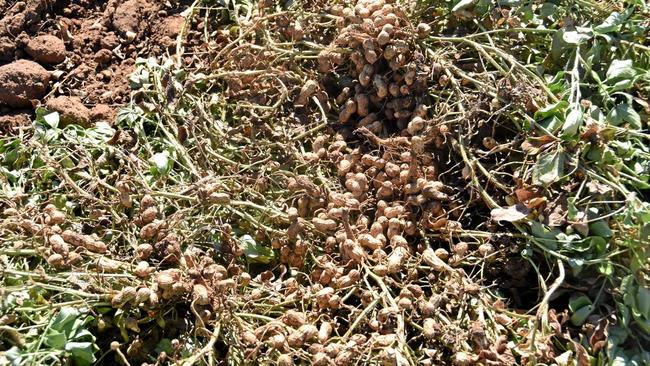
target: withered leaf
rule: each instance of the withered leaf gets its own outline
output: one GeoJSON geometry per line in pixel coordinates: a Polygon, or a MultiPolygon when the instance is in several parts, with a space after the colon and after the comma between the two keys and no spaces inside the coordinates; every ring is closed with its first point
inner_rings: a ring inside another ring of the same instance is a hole
{"type": "Polygon", "coordinates": [[[527,206],[521,203],[505,208],[496,208],[491,211],[491,216],[493,220],[498,221],[516,222],[526,218],[531,211],[527,206]]]}
{"type": "Polygon", "coordinates": [[[523,188],[519,188],[515,190],[515,194],[519,202],[525,204],[529,208],[533,209],[541,205],[546,202],[546,198],[543,196],[538,188],[533,186],[523,188]]]}
{"type": "Polygon", "coordinates": [[[561,226],[566,223],[566,221],[568,206],[566,195],[562,194],[553,201],[548,203],[544,211],[544,224],[551,227],[557,226],[561,226]]]}

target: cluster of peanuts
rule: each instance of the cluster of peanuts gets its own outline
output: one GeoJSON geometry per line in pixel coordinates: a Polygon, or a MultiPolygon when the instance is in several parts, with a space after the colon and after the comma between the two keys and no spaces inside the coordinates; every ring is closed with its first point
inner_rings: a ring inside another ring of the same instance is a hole
{"type": "Polygon", "coordinates": [[[154,239],[159,240],[165,237],[167,225],[165,221],[158,219],[159,214],[156,201],[151,195],[144,195],[140,202],[138,214],[134,219],[134,223],[141,228],[140,231],[140,238],[144,240],[154,239]]]}
{"type": "Polygon", "coordinates": [[[272,248],[280,250],[280,261],[294,267],[302,267],[309,247],[309,243],[306,238],[308,219],[311,213],[325,206],[326,198],[324,192],[319,188],[307,176],[301,175],[288,178],[287,183],[287,188],[295,197],[295,207],[289,207],[287,214],[290,224],[288,228],[286,237],[279,237],[273,238],[271,242],[272,248]]]}
{"type": "Polygon", "coordinates": [[[342,124],[352,124],[358,127],[365,127],[377,135],[387,131],[402,131],[407,129],[413,135],[426,126],[425,118],[426,110],[418,106],[418,97],[425,93],[430,69],[424,62],[424,57],[415,46],[418,35],[425,36],[430,28],[425,24],[420,24],[415,31],[407,18],[397,7],[382,0],[366,0],[358,2],[354,8],[335,5],[330,11],[339,18],[339,33],[331,47],[321,52],[319,56],[319,71],[323,73],[331,73],[341,65],[347,65],[347,76],[340,78],[341,93],[335,99],[340,108],[338,121],[342,124]],[[343,55],[339,49],[352,49],[351,53],[343,55]]]}
{"type": "MultiPolygon", "coordinates": [[[[301,358],[307,357],[314,365],[349,364],[358,361],[370,352],[380,359],[389,362],[395,358],[394,352],[398,344],[398,318],[404,315],[421,325],[425,342],[432,344],[444,338],[451,325],[444,325],[435,315],[441,311],[449,315],[458,312],[464,297],[477,295],[480,287],[462,278],[455,270],[447,267],[440,270],[440,276],[447,276],[450,280],[437,282],[435,274],[431,274],[429,280],[438,289],[430,295],[419,285],[413,283],[403,286],[395,300],[396,306],[378,306],[365,317],[355,330],[345,337],[334,332],[342,327],[332,314],[340,314],[337,310],[346,312],[350,310],[349,306],[344,305],[335,288],[317,283],[307,287],[299,285],[294,277],[276,283],[272,292],[280,294],[283,302],[289,302],[295,299],[311,299],[311,308],[287,309],[280,318],[243,330],[241,339],[247,358],[258,358],[263,354],[274,358],[278,365],[294,365],[296,354],[301,358]],[[302,353],[297,350],[307,351],[302,353]]],[[[367,290],[353,296],[358,297],[361,305],[353,314],[357,314],[377,300],[377,294],[367,290]]],[[[360,273],[352,269],[348,282],[340,285],[349,288],[359,281],[360,273]]],[[[250,292],[251,302],[266,296],[264,291],[258,288],[250,292]]],[[[454,335],[460,338],[464,337],[463,330],[456,328],[454,335]]],[[[452,342],[441,346],[453,350],[455,346],[452,342]]],[[[437,364],[435,359],[425,360],[423,364],[437,364]]],[[[498,322],[503,323],[512,319],[499,318],[498,322]]],[[[336,268],[328,267],[326,271],[337,272],[336,268]]]]}
{"type": "MultiPolygon", "coordinates": [[[[325,287],[322,294],[325,300],[319,301],[322,307],[332,307],[327,297],[337,290],[355,283],[360,279],[360,274],[354,265],[362,263],[370,264],[374,273],[382,277],[401,272],[415,250],[419,251],[422,262],[436,272],[453,272],[454,268],[466,255],[477,254],[481,257],[487,257],[494,253],[494,247],[488,243],[481,244],[475,254],[469,247],[468,243],[462,241],[451,245],[449,252],[446,248],[428,249],[418,239],[424,231],[441,231],[461,228],[460,222],[456,221],[460,216],[459,203],[453,199],[455,190],[438,180],[438,172],[436,162],[432,154],[420,154],[405,148],[386,148],[382,154],[374,152],[362,153],[360,148],[350,148],[339,134],[332,142],[321,136],[315,139],[314,146],[317,155],[334,163],[341,182],[342,189],[329,191],[325,200],[321,199],[313,201],[315,209],[310,220],[315,229],[326,235],[323,255],[316,257],[316,268],[311,272],[312,281],[325,287]],[[339,253],[342,265],[335,265],[331,255],[339,253]]],[[[402,310],[410,308],[408,295],[400,298],[402,310]]],[[[310,217],[301,213],[299,219],[310,217]]],[[[404,138],[411,141],[414,137],[404,138]]],[[[310,186],[304,183],[301,187],[310,186]]]]}
{"type": "MultiPolygon", "coordinates": [[[[169,232],[167,220],[159,218],[162,216],[159,210],[157,201],[150,194],[145,194],[141,199],[137,208],[133,222],[136,226],[140,227],[139,236],[141,242],[136,248],[136,256],[139,260],[144,261],[154,259],[162,263],[169,265],[178,263],[181,257],[181,252],[180,239],[176,233],[169,232]]],[[[131,202],[130,196],[128,201],[131,202]]]]}
{"type": "Polygon", "coordinates": [[[211,204],[228,205],[230,202],[230,196],[228,192],[224,192],[224,188],[223,184],[213,177],[210,176],[203,178],[197,183],[198,189],[197,191],[198,197],[202,202],[206,202],[211,204]]]}
{"type": "MultiPolygon", "coordinates": [[[[433,156],[428,154],[417,154],[407,149],[388,149],[381,153],[362,153],[359,148],[351,149],[341,137],[330,143],[326,150],[323,146],[328,143],[324,137],[318,137],[314,143],[314,149],[335,163],[343,188],[328,192],[325,202],[317,201],[310,221],[316,230],[327,235],[325,242],[325,251],[330,254],[338,248],[344,260],[355,263],[360,263],[367,259],[377,264],[377,271],[384,274],[398,272],[409,256],[408,238],[419,237],[421,229],[438,230],[460,226],[459,222],[448,219],[456,205],[452,197],[455,191],[437,179],[437,168],[433,156]]],[[[299,217],[308,218],[301,213],[299,217]]]]}
{"type": "Polygon", "coordinates": [[[11,208],[4,211],[3,214],[8,217],[3,221],[3,226],[10,229],[21,231],[30,236],[45,236],[45,245],[42,249],[48,264],[56,268],[66,268],[81,262],[82,258],[81,253],[88,251],[93,253],[102,254],[106,253],[108,249],[107,245],[95,234],[86,235],[77,232],[71,229],[63,229],[67,222],[67,218],[66,213],[60,210],[53,204],[48,204],[43,208],[41,217],[36,221],[29,219],[19,219],[20,215],[17,210],[11,208]]]}
{"type": "MultiPolygon", "coordinates": [[[[112,295],[112,305],[119,308],[126,306],[152,308],[157,306],[161,301],[173,301],[185,299],[191,299],[195,305],[203,309],[202,318],[208,319],[211,312],[217,304],[215,300],[219,298],[215,293],[225,293],[239,286],[247,286],[251,279],[250,275],[236,266],[227,268],[214,262],[214,253],[207,255],[197,248],[190,246],[182,253],[180,243],[182,238],[168,229],[168,225],[159,209],[159,205],[155,198],[148,194],[143,195],[139,202],[134,202],[131,196],[132,190],[126,182],[118,182],[119,200],[123,206],[134,210],[133,223],[140,227],[139,236],[141,241],[135,249],[136,264],[130,271],[143,282],[138,286],[127,286],[112,295]]],[[[230,201],[229,195],[223,192],[221,183],[209,177],[197,182],[197,194],[203,203],[227,205],[230,201]]],[[[231,228],[226,224],[222,229],[223,246],[231,242],[231,228]]]]}
{"type": "MultiPolygon", "coordinates": [[[[217,294],[227,294],[239,287],[247,287],[251,280],[251,276],[236,265],[227,268],[214,262],[213,255],[208,255],[196,247],[190,247],[183,252],[179,267],[158,270],[146,260],[140,260],[132,271],[141,281],[140,286],[126,286],[112,296],[111,300],[113,307],[120,308],[125,306],[136,307],[154,308],[159,305],[161,300],[170,301],[189,299],[203,312],[199,313],[204,320],[208,320],[214,311],[220,307],[219,301],[224,299],[217,294]]],[[[138,251],[138,255],[142,255],[142,251],[138,251]]]]}
{"type": "MultiPolygon", "coordinates": [[[[162,241],[168,235],[167,228],[167,222],[158,218],[160,215],[156,201],[150,194],[146,194],[140,199],[137,215],[132,222],[141,228],[139,235],[142,240],[154,240],[158,242],[162,241]]],[[[118,197],[121,205],[128,209],[133,208],[134,203],[131,195],[132,189],[128,183],[124,181],[117,181],[116,186],[119,193],[118,197]]]]}
{"type": "Polygon", "coordinates": [[[160,300],[171,300],[181,298],[190,294],[199,299],[197,302],[201,305],[206,305],[209,301],[207,288],[201,285],[194,285],[181,270],[177,268],[173,268],[157,271],[145,261],[140,261],[133,271],[135,275],[143,281],[139,286],[126,286],[112,295],[111,300],[112,306],[116,308],[121,308],[127,306],[134,308],[140,307],[151,308],[155,308],[160,304],[160,300]],[[153,281],[149,280],[153,277],[153,281]]]}
{"type": "Polygon", "coordinates": [[[361,354],[361,347],[367,343],[367,337],[361,334],[353,334],[346,343],[333,339],[333,334],[336,324],[327,319],[316,319],[313,314],[291,309],[286,311],[280,318],[251,329],[245,330],[240,340],[247,349],[247,358],[253,359],[259,357],[261,352],[266,352],[278,355],[274,363],[284,366],[294,365],[294,355],[296,350],[302,348],[309,352],[311,364],[318,365],[349,364],[361,354]]]}

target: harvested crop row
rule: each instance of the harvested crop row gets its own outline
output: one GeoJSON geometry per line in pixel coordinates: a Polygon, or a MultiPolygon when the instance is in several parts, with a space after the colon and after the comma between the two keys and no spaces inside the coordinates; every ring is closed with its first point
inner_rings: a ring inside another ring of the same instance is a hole
{"type": "MultiPolygon", "coordinates": [[[[454,10],[381,0],[361,0],[343,5],[326,2],[283,4],[270,1],[226,3],[199,1],[188,7],[173,56],[137,60],[131,79],[132,101],[120,111],[114,125],[65,122],[48,107],[39,110],[29,137],[0,140],[2,197],[0,263],[8,296],[0,307],[0,333],[12,336],[0,342],[0,354],[19,364],[47,364],[47,357],[82,364],[181,365],[233,363],[342,365],[346,364],[453,365],[586,364],[588,357],[642,357],[633,353],[644,335],[637,331],[643,319],[643,263],[632,259],[646,252],[635,245],[638,220],[627,208],[643,213],[642,204],[622,186],[596,182],[610,171],[584,159],[629,140],[645,138],[644,132],[607,125],[594,110],[608,105],[572,100],[583,84],[575,83],[570,99],[553,104],[565,81],[580,74],[581,67],[555,78],[552,85],[540,84],[553,55],[542,65],[527,42],[552,37],[540,27],[512,28],[521,9],[511,4],[474,18],[483,5],[457,5],[454,10]],[[611,301],[623,298],[617,309],[634,309],[635,319],[623,320],[611,301]],[[62,334],[77,349],[57,347],[62,334]],[[593,111],[575,118],[577,105],[593,111]],[[617,292],[624,274],[626,295],[617,292]],[[42,341],[31,329],[45,329],[42,341]],[[442,36],[458,32],[469,37],[442,36]]],[[[638,73],[619,62],[603,83],[638,73]]],[[[116,21],[125,38],[143,25],[116,21]]],[[[629,89],[634,101],[642,99],[634,84],[646,85],[639,75],[629,89]]],[[[624,155],[639,170],[640,155],[624,155]]],[[[534,21],[548,24],[549,16],[534,21]]]]}

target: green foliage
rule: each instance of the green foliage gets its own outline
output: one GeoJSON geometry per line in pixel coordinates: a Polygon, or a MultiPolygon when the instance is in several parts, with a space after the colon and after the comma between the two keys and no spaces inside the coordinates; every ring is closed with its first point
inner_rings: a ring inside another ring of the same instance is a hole
{"type": "MultiPolygon", "coordinates": [[[[472,34],[476,53],[469,47],[462,51],[482,58],[486,51],[498,49],[505,51],[534,73],[516,76],[516,65],[503,74],[511,62],[499,52],[490,53],[496,59],[486,69],[522,83],[536,76],[543,82],[536,85],[547,92],[530,118],[530,112],[515,124],[529,145],[526,151],[533,164],[521,169],[526,173],[522,182],[542,187],[547,196],[567,195],[567,206],[561,209],[568,223],[551,225],[540,218],[522,226],[532,237],[533,247],[549,258],[561,258],[575,276],[586,278],[602,287],[596,296],[585,293],[575,294],[569,304],[572,325],[581,327],[592,314],[602,319],[610,315],[613,303],[618,311],[609,330],[617,335],[610,338],[610,346],[602,349],[599,356],[602,363],[641,364],[649,356],[639,345],[650,341],[650,327],[646,317],[650,268],[647,260],[649,236],[648,196],[650,169],[648,107],[647,99],[650,91],[650,48],[647,44],[650,11],[646,2],[597,3],[588,0],[577,2],[540,2],[510,1],[484,7],[477,1],[429,1],[419,9],[437,9],[448,17],[445,21],[433,21],[441,34],[456,33],[459,37],[436,37],[441,42],[470,43],[462,38],[472,34]],[[502,70],[491,66],[500,62],[502,70]]],[[[592,347],[586,340],[582,346],[592,347]]]]}
{"type": "Polygon", "coordinates": [[[244,235],[239,238],[239,242],[243,249],[245,255],[248,262],[254,264],[268,264],[275,258],[275,254],[272,249],[265,246],[259,244],[249,235],[244,235]]]}
{"type": "Polygon", "coordinates": [[[99,350],[95,343],[96,337],[87,329],[95,317],[82,313],[78,308],[64,307],[59,310],[58,315],[51,317],[42,334],[34,334],[32,341],[28,342],[22,347],[13,346],[6,354],[7,358],[14,366],[27,365],[62,365],[60,364],[81,366],[92,365],[96,360],[95,353],[99,350]]]}
{"type": "MultiPolygon", "coordinates": [[[[532,263],[542,283],[559,273],[557,286],[541,286],[543,298],[534,322],[521,315],[518,325],[529,326],[533,341],[515,334],[508,342],[522,341],[514,348],[535,347],[534,336],[537,330],[551,334],[562,352],[553,360],[560,365],[579,364],[580,347],[586,349],[593,364],[641,365],[650,363],[650,353],[645,349],[650,339],[650,204],[647,200],[650,183],[650,140],[648,119],[650,87],[650,48],[648,44],[648,6],[639,0],[608,5],[587,0],[555,2],[462,0],[438,1],[421,0],[402,4],[433,27],[431,39],[422,42],[438,73],[455,79],[442,79],[430,92],[449,132],[441,155],[451,168],[442,175],[451,182],[471,182],[468,191],[474,202],[478,191],[497,222],[508,222],[498,230],[480,232],[483,225],[441,233],[451,241],[467,237],[508,237],[521,256],[532,263]],[[549,300],[558,288],[571,293],[562,299],[570,311],[568,338],[550,331],[546,320],[549,300]],[[458,144],[459,135],[470,140],[484,132],[473,130],[475,120],[479,128],[507,135],[496,149],[458,144]],[[512,191],[532,187],[539,191],[544,206],[514,202],[512,191]],[[606,347],[596,348],[581,330],[606,324],[606,347]],[[482,173],[480,164],[502,154],[507,156],[482,173]],[[454,177],[464,165],[474,168],[470,176],[454,177]],[[472,115],[468,132],[459,127],[472,115]],[[458,155],[475,154],[463,161],[458,155]],[[487,175],[483,181],[471,175],[487,175]]],[[[318,166],[304,160],[304,124],[290,132],[285,125],[264,122],[275,118],[270,105],[240,104],[223,96],[231,75],[177,69],[173,60],[138,59],[130,79],[135,101],[119,112],[116,129],[104,124],[85,129],[78,126],[60,127],[58,113],[37,108],[33,136],[0,138],[0,183],[7,198],[25,197],[32,208],[52,203],[75,219],[74,229],[87,230],[94,222],[74,214],[87,208],[75,201],[79,195],[97,204],[102,239],[111,241],[111,255],[126,259],[138,244],[139,227],[131,225],[137,209],[118,200],[118,186],[134,185],[126,195],[133,203],[145,193],[154,195],[165,212],[156,213],[171,223],[166,229],[184,233],[181,251],[191,244],[224,255],[226,239],[242,251],[231,262],[270,268],[276,265],[280,254],[260,238],[286,234],[276,229],[289,222],[283,208],[294,203],[283,182],[299,174],[310,175],[326,193],[339,183],[318,166]],[[243,133],[245,128],[268,130],[243,133]],[[257,190],[254,185],[273,187],[257,190]]],[[[44,264],[32,250],[30,260],[19,260],[23,274],[3,278],[3,286],[15,286],[2,301],[1,314],[18,314],[26,328],[5,355],[14,365],[49,364],[89,365],[96,362],[96,338],[89,330],[95,319],[85,310],[95,302],[97,311],[110,312],[119,335],[130,340],[129,332],[140,332],[139,324],[125,321],[139,310],[125,308],[114,311],[92,294],[80,301],[65,291],[73,288],[51,286],[49,291],[32,284],[31,270],[44,264]],[[57,307],[52,293],[85,307],[57,307]]],[[[280,62],[315,59],[321,48],[301,56],[299,44],[275,43],[267,32],[244,34],[239,24],[231,24],[224,30],[242,43],[250,36],[258,48],[281,53],[280,62]]],[[[218,5],[210,15],[224,22],[250,20],[257,3],[237,1],[204,1],[200,5],[218,5]]],[[[256,304],[253,300],[239,303],[267,308],[263,315],[236,313],[238,302],[233,300],[228,316],[238,320],[237,329],[244,329],[241,314],[266,322],[282,312],[283,302],[256,304]]],[[[152,348],[156,351],[188,357],[199,348],[194,339],[185,341],[180,352],[164,334],[152,348]]],[[[293,65],[278,80],[297,90],[312,70],[293,65]]],[[[388,283],[374,303],[392,301],[394,283],[388,283]]],[[[165,317],[143,312],[153,327],[166,328],[165,317]]],[[[491,322],[489,306],[480,306],[460,315],[478,313],[491,322]]],[[[277,109],[283,109],[293,91],[281,91],[277,109]]],[[[276,10],[299,8],[299,2],[274,3],[276,10]]],[[[321,261],[319,249],[310,245],[309,260],[321,261]]],[[[202,323],[195,334],[202,340],[210,324],[202,323]]],[[[22,249],[6,248],[6,253],[20,257],[22,249]]],[[[317,129],[330,125],[326,111],[317,129]]],[[[288,301],[307,305],[306,295],[288,301]]],[[[485,207],[471,202],[479,217],[485,207]]],[[[117,273],[113,282],[125,283],[121,274],[117,273]]],[[[105,279],[93,271],[92,278],[105,279]]],[[[167,312],[177,312],[172,303],[167,312]]]]}

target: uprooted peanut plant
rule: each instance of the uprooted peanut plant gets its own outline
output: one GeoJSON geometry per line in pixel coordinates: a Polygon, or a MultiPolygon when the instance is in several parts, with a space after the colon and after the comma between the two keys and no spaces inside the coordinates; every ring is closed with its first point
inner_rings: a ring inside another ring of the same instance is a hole
{"type": "Polygon", "coordinates": [[[181,365],[246,364],[534,365],[645,364],[650,362],[650,304],[648,246],[650,231],[648,122],[650,86],[649,8],[642,2],[518,2],[458,1],[258,2],[197,0],[188,8],[175,55],[139,60],[131,80],[131,103],[120,111],[115,125],[58,127],[58,115],[40,108],[29,133],[0,139],[2,302],[0,309],[1,359],[15,365],[68,364],[181,365]]]}

